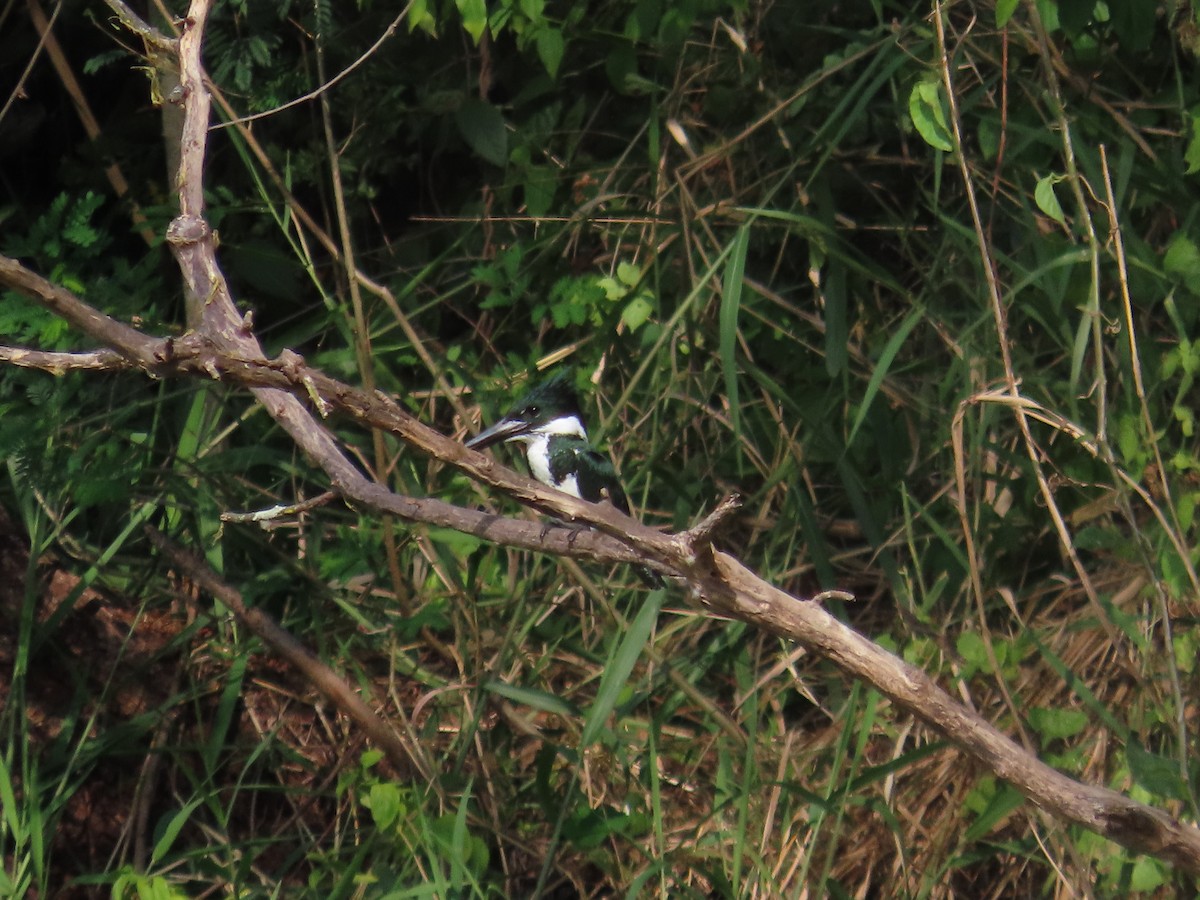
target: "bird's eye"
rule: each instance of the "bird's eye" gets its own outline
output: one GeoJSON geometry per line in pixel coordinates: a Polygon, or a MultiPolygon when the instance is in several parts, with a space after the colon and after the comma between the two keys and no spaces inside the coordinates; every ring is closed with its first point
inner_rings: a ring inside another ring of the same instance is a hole
{"type": "Polygon", "coordinates": [[[539,411],[537,405],[528,407],[527,412],[530,416],[536,416],[539,411]]]}

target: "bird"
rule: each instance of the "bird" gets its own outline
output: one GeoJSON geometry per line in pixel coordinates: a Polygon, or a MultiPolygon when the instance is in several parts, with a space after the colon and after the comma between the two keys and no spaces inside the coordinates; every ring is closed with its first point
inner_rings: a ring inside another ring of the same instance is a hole
{"type": "MultiPolygon", "coordinates": [[[[560,370],[530,390],[496,423],[464,443],[467,448],[479,450],[500,442],[522,444],[531,473],[537,481],[583,500],[595,503],[607,501],[624,514],[631,515],[630,506],[613,463],[607,455],[595,449],[589,441],[577,393],[569,370],[560,370]]],[[[636,567],[640,577],[651,587],[661,587],[666,584],[658,573],[646,567],[636,567]]]]}

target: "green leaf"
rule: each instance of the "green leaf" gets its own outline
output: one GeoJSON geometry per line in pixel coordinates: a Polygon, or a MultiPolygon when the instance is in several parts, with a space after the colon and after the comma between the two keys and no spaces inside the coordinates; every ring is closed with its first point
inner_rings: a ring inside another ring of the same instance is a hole
{"type": "Polygon", "coordinates": [[[543,18],[544,14],[545,0],[520,0],[519,7],[522,13],[532,22],[538,22],[543,18]]]}
{"type": "Polygon", "coordinates": [[[1084,729],[1088,722],[1087,714],[1080,710],[1045,708],[1031,708],[1028,714],[1028,719],[1032,728],[1048,741],[1073,737],[1084,729]]]}
{"type": "Polygon", "coordinates": [[[211,716],[209,737],[203,748],[203,756],[208,772],[216,772],[221,754],[226,745],[231,722],[240,702],[243,681],[249,659],[248,654],[239,654],[233,658],[227,672],[225,686],[221,692],[215,715],[211,716]]]}
{"type": "Polygon", "coordinates": [[[631,83],[637,76],[637,57],[633,45],[622,41],[610,50],[605,62],[606,73],[613,86],[621,93],[629,93],[633,89],[631,83]]]}
{"type": "Polygon", "coordinates": [[[435,19],[429,10],[429,0],[413,0],[410,4],[407,18],[408,22],[408,29],[410,33],[419,28],[432,36],[436,36],[437,32],[435,19]]]}
{"type": "Polygon", "coordinates": [[[636,332],[649,318],[653,311],[653,306],[644,296],[638,295],[622,310],[621,319],[631,332],[636,332]]]}
{"type": "Polygon", "coordinates": [[[618,280],[622,283],[630,287],[636,286],[640,281],[642,277],[641,269],[635,264],[624,261],[618,263],[616,273],[618,280]]]}
{"type": "Polygon", "coordinates": [[[948,152],[953,150],[953,137],[947,122],[940,83],[932,80],[925,80],[914,85],[909,100],[909,110],[912,121],[919,134],[928,144],[936,149],[948,152]]]}
{"type": "Polygon", "coordinates": [[[1021,806],[1025,800],[1024,795],[1006,783],[1002,783],[989,799],[986,806],[966,831],[963,838],[965,843],[971,843],[982,838],[991,832],[995,826],[1008,817],[1011,812],[1021,806]]]}
{"type": "Polygon", "coordinates": [[[1163,262],[1164,269],[1167,274],[1187,284],[1194,284],[1200,277],[1200,251],[1195,242],[1181,232],[1177,232],[1170,240],[1163,262]]]}
{"type": "Polygon", "coordinates": [[[504,166],[507,161],[507,133],[503,116],[495,106],[480,99],[469,99],[463,103],[456,114],[456,121],[461,135],[474,152],[486,160],[498,166],[504,166]]]}
{"type": "Polygon", "coordinates": [[[907,315],[895,332],[889,339],[879,360],[875,366],[853,423],[846,446],[852,445],[857,432],[865,419],[871,405],[905,340],[924,314],[923,308],[916,308],[907,315]]]}
{"type": "Polygon", "coordinates": [[[1187,165],[1186,174],[1194,174],[1200,170],[1200,117],[1191,117],[1191,133],[1185,153],[1184,158],[1187,165]]]}
{"type": "Polygon", "coordinates": [[[1180,773],[1179,764],[1175,761],[1147,750],[1131,738],[1126,747],[1126,757],[1133,777],[1137,784],[1158,797],[1174,798],[1186,802],[1189,795],[1180,773]]]}
{"type": "Polygon", "coordinates": [[[535,218],[544,216],[550,211],[553,201],[557,184],[557,170],[550,166],[530,165],[525,169],[524,190],[524,196],[526,211],[530,216],[535,218]]]}
{"type": "Polygon", "coordinates": [[[535,38],[536,50],[541,61],[551,78],[555,78],[564,54],[564,41],[560,30],[547,26],[538,31],[535,38]]]}
{"type": "Polygon", "coordinates": [[[428,531],[428,538],[448,548],[453,552],[464,557],[478,550],[482,543],[480,539],[473,535],[450,528],[430,527],[428,531]]]}
{"type": "Polygon", "coordinates": [[[399,816],[403,805],[398,787],[392,782],[373,784],[369,789],[367,806],[370,808],[375,825],[381,829],[387,829],[394,823],[399,816]]]}
{"type": "Polygon", "coordinates": [[[995,19],[997,28],[1003,28],[1010,19],[1019,5],[1019,0],[997,0],[996,4],[995,19]]]}
{"type": "Polygon", "coordinates": [[[1057,198],[1054,187],[1057,182],[1061,180],[1061,176],[1047,175],[1038,180],[1034,194],[1035,202],[1041,211],[1050,218],[1059,223],[1065,225],[1065,218],[1063,210],[1057,198]]]}
{"type": "Polygon", "coordinates": [[[1142,894],[1154,891],[1159,887],[1167,882],[1169,875],[1163,863],[1148,857],[1139,857],[1134,863],[1130,876],[1129,887],[1134,894],[1142,894]]]}
{"type": "Polygon", "coordinates": [[[462,18],[464,28],[472,38],[474,43],[478,44],[487,26],[487,10],[485,0],[454,0],[462,18]]]}
{"type": "Polygon", "coordinates": [[[976,632],[961,632],[956,640],[956,651],[977,670],[987,672],[991,671],[991,663],[982,638],[976,632]]]}
{"type": "Polygon", "coordinates": [[[579,709],[556,695],[538,689],[513,685],[497,680],[490,680],[484,684],[485,690],[526,707],[566,717],[576,717],[579,713],[579,709]]]}

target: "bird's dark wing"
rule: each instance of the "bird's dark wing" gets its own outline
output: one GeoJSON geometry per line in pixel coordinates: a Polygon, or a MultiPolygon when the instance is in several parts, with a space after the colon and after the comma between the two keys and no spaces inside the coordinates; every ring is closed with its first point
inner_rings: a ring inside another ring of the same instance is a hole
{"type": "Polygon", "coordinates": [[[616,508],[627,515],[631,514],[627,497],[622,488],[613,463],[606,455],[587,447],[579,452],[583,462],[576,477],[581,496],[591,502],[601,502],[607,499],[616,508]]]}
{"type": "Polygon", "coordinates": [[[621,486],[614,466],[609,457],[593,449],[586,441],[572,437],[557,437],[549,461],[552,475],[557,483],[574,474],[580,497],[590,502],[601,502],[608,500],[617,509],[628,515],[630,510],[627,498],[621,486]]]}
{"type": "MultiPolygon", "coordinates": [[[[577,485],[581,497],[590,502],[601,502],[607,499],[617,509],[627,515],[631,515],[630,507],[611,459],[606,455],[595,450],[583,440],[567,439],[570,452],[558,457],[551,456],[552,475],[557,480],[566,475],[567,461],[571,456],[577,485]],[[557,459],[563,460],[563,471],[555,471],[557,459]]],[[[635,570],[644,583],[652,589],[665,587],[666,583],[661,575],[648,567],[634,566],[635,570]]]]}

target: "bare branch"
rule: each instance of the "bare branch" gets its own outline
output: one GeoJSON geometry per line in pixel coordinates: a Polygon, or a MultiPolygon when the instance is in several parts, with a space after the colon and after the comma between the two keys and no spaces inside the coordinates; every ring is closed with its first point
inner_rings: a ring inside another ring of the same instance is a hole
{"type": "Polygon", "coordinates": [[[190,553],[177,546],[155,529],[147,527],[145,533],[151,542],[173,566],[231,610],[237,619],[306,678],[319,692],[356,723],[387,753],[390,760],[403,772],[420,767],[420,760],[358,694],[328,666],[259,608],[247,608],[239,592],[221,580],[207,565],[190,553]]]}
{"type": "Polygon", "coordinates": [[[50,282],[26,268],[16,260],[0,255],[0,282],[32,298],[98,342],[116,351],[143,368],[154,363],[153,354],[157,342],[131,327],[99,312],[76,297],[69,291],[50,282]]]}
{"type": "Polygon", "coordinates": [[[149,24],[139,16],[122,0],[104,0],[125,29],[141,37],[147,44],[175,55],[178,51],[179,40],[164,34],[149,24]]]}
{"type": "Polygon", "coordinates": [[[0,362],[6,362],[16,366],[41,370],[53,375],[60,376],[72,371],[87,370],[110,371],[123,371],[136,368],[135,364],[114,350],[108,349],[77,353],[41,351],[15,347],[0,346],[0,362]]]}
{"type": "Polygon", "coordinates": [[[225,512],[220,515],[221,521],[231,523],[255,523],[266,529],[273,527],[282,518],[295,516],[300,513],[314,509],[327,504],[336,499],[337,495],[332,492],[325,492],[318,496],[302,502],[276,505],[269,508],[245,513],[225,512]]]}
{"type": "Polygon", "coordinates": [[[729,520],[743,505],[742,497],[736,493],[730,493],[724,497],[713,511],[709,513],[706,517],[686,532],[685,537],[691,545],[694,550],[711,544],[716,534],[724,527],[729,524],[729,520]]]}

